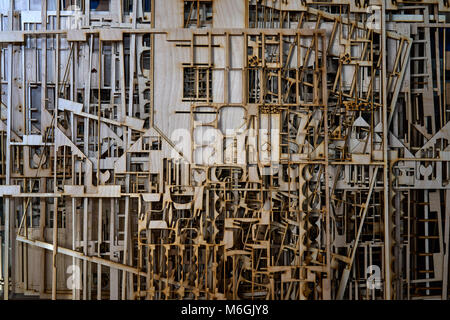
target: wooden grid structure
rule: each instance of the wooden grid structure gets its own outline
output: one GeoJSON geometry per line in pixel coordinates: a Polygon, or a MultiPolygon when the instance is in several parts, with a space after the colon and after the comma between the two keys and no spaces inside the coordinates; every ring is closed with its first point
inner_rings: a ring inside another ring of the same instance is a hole
{"type": "Polygon", "coordinates": [[[0,243],[0,291],[5,299],[33,296],[44,299],[273,299],[277,300],[380,299],[448,299],[450,228],[450,123],[450,2],[446,0],[6,0],[0,2],[0,243]]]}

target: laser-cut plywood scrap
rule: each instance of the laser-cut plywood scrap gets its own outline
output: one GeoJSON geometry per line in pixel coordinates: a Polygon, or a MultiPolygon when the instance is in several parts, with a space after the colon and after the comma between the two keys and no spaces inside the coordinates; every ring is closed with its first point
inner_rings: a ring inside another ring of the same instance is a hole
{"type": "Polygon", "coordinates": [[[411,1],[331,0],[326,2],[283,0],[152,0],[134,1],[105,0],[87,2],[80,0],[11,0],[0,2],[0,95],[1,105],[0,144],[1,290],[5,299],[23,295],[59,299],[448,299],[450,219],[449,162],[450,60],[449,2],[434,0],[411,1]]]}

